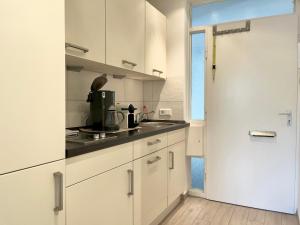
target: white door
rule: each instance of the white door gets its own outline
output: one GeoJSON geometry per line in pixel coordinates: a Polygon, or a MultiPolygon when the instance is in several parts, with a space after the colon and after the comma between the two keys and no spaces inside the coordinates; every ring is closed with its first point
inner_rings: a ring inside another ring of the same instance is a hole
{"type": "MultiPolygon", "coordinates": [[[[209,199],[257,208],[290,213],[295,213],[295,180],[297,109],[297,16],[281,16],[255,20],[251,21],[251,31],[248,32],[217,36],[216,40],[217,70],[214,82],[209,72],[207,75],[207,161],[207,195],[209,199]],[[276,138],[251,137],[247,133],[252,130],[265,131],[273,131],[277,133],[276,138]],[[288,116],[279,114],[291,112],[291,123],[288,125],[288,116]]],[[[211,69],[211,51],[212,47],[211,42],[208,47],[209,53],[208,65],[211,69]]]]}
{"type": "Polygon", "coordinates": [[[133,193],[129,194],[132,190],[133,186],[132,167],[132,163],[129,163],[122,166],[99,175],[66,188],[66,192],[67,222],[68,225],[120,225],[133,225],[133,193]]]}
{"type": "Polygon", "coordinates": [[[0,176],[0,200],[1,204],[0,217],[0,225],[65,225],[64,190],[65,161],[62,160],[57,162],[52,163],[0,176]]]}
{"type": "Polygon", "coordinates": [[[65,70],[64,23],[64,0],[30,0],[26,1],[12,0],[2,0],[0,4],[0,16],[1,38],[0,47],[2,56],[0,62],[2,70],[0,78],[0,96],[1,108],[0,113],[1,141],[0,162],[0,174],[54,161],[65,158],[65,70]]]}
{"type": "Polygon", "coordinates": [[[167,166],[167,148],[164,149],[134,161],[134,174],[135,172],[134,181],[134,225],[148,225],[167,208],[167,166]]]}
{"type": "Polygon", "coordinates": [[[144,73],[145,55],[145,0],[132,0],[128,1],[120,0],[108,0],[106,3],[106,64],[132,70],[139,72],[144,73]]]}

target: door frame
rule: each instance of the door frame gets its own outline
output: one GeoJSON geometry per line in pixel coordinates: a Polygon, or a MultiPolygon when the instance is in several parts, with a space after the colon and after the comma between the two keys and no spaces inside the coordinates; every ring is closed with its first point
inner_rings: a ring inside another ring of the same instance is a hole
{"type": "Polygon", "coordinates": [[[200,27],[190,27],[188,34],[188,64],[189,62],[188,69],[188,75],[186,81],[186,117],[192,127],[194,125],[198,126],[202,126],[204,134],[203,133],[204,150],[202,156],[198,155],[193,155],[196,157],[203,157],[204,161],[204,190],[192,189],[191,184],[191,157],[194,157],[189,155],[187,164],[189,167],[188,171],[190,172],[189,189],[188,194],[192,196],[197,197],[206,198],[206,182],[207,170],[206,147],[206,113],[207,91],[207,79],[209,74],[208,53],[208,46],[209,40],[208,35],[210,34],[209,27],[202,26],[200,27]],[[192,120],[191,115],[191,100],[192,90],[191,86],[192,70],[192,34],[196,34],[199,33],[205,33],[205,55],[204,78],[204,84],[205,82],[204,89],[205,87],[204,94],[204,114],[205,120],[192,120]]]}

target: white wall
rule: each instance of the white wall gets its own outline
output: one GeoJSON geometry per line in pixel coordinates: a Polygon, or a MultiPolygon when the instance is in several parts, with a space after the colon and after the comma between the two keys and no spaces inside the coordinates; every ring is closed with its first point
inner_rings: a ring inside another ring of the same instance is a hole
{"type": "MultiPolygon", "coordinates": [[[[297,209],[299,220],[300,222],[300,165],[299,167],[300,159],[300,120],[299,122],[300,114],[300,106],[299,102],[300,96],[300,91],[298,87],[298,126],[297,130],[298,134],[298,138],[297,147],[298,147],[297,152],[297,163],[296,167],[297,171],[296,173],[297,177],[297,187],[296,191],[297,201],[297,209]]],[[[300,16],[299,18],[300,12],[300,0],[297,0],[296,3],[296,11],[298,15],[298,42],[300,42],[300,16]]],[[[300,69],[298,69],[298,79],[300,74],[300,69]]],[[[299,48],[298,51],[298,60],[300,56],[299,55],[299,48]]],[[[299,59],[298,62],[298,68],[300,67],[299,63],[299,59]]]]}
{"type": "MultiPolygon", "coordinates": [[[[66,127],[73,127],[86,125],[86,120],[89,114],[89,104],[90,103],[86,102],[90,87],[93,81],[100,74],[96,73],[87,71],[75,72],[67,71],[66,76],[66,127]]],[[[129,79],[115,79],[109,75],[107,84],[101,89],[106,90],[110,90],[115,91],[116,97],[116,103],[119,103],[127,105],[132,104],[140,110],[143,106],[143,82],[141,81],[129,79]]]]}
{"type": "Polygon", "coordinates": [[[149,2],[151,3],[164,13],[167,17],[167,81],[144,81],[144,103],[150,110],[154,110],[156,112],[153,118],[160,119],[171,119],[180,120],[184,119],[185,83],[188,66],[187,60],[188,44],[188,9],[186,0],[150,0],[149,2]],[[159,116],[159,108],[171,108],[173,111],[173,116],[169,117],[163,117],[159,116]]]}

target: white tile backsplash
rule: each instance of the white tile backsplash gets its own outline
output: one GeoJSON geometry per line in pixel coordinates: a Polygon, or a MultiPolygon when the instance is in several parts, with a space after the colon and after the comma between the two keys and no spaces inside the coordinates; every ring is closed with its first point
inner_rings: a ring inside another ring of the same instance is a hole
{"type": "Polygon", "coordinates": [[[125,101],[133,101],[142,102],[143,100],[143,82],[138,80],[128,79],[124,79],[125,91],[125,101]]]}
{"type": "Polygon", "coordinates": [[[182,101],[176,101],[178,102],[172,101],[168,101],[152,102],[150,101],[146,102],[145,100],[144,104],[149,110],[150,111],[155,111],[155,113],[150,116],[151,119],[155,119],[174,120],[183,120],[184,116],[183,105],[184,107],[184,102],[182,101]],[[168,108],[172,109],[172,116],[160,116],[159,114],[159,110],[163,108],[168,108]]]}
{"type": "Polygon", "coordinates": [[[142,100],[147,101],[152,101],[153,99],[153,81],[144,81],[143,84],[143,95],[144,99],[142,100]]]}
{"type": "MultiPolygon", "coordinates": [[[[85,125],[89,114],[89,104],[90,103],[86,102],[90,87],[94,79],[101,74],[88,71],[84,71],[78,72],[66,71],[66,82],[67,80],[66,89],[66,127],[70,127],[81,126],[85,125]]],[[[143,82],[138,80],[126,79],[128,78],[120,79],[116,79],[109,75],[107,75],[108,81],[102,89],[115,91],[116,103],[121,103],[125,105],[133,104],[134,106],[138,108],[137,112],[142,110],[143,104],[143,82]]]]}
{"type": "Polygon", "coordinates": [[[177,77],[172,76],[171,78],[169,75],[167,81],[144,81],[144,105],[148,107],[149,111],[154,110],[155,114],[150,117],[156,119],[184,120],[184,88],[185,82],[183,78],[185,76],[177,77]],[[172,116],[159,116],[159,110],[163,108],[168,108],[172,109],[172,116]]]}
{"type": "Polygon", "coordinates": [[[85,101],[79,101],[67,100],[66,105],[66,127],[75,127],[85,125],[89,114],[89,103],[85,101]]]}

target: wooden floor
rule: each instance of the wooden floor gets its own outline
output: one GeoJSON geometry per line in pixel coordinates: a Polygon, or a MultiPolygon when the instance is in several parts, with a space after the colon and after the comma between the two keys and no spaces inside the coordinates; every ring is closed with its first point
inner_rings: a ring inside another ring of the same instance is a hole
{"type": "Polygon", "coordinates": [[[255,209],[221,203],[198,198],[189,197],[172,212],[160,225],[299,225],[298,221],[297,216],[255,209]]]}

